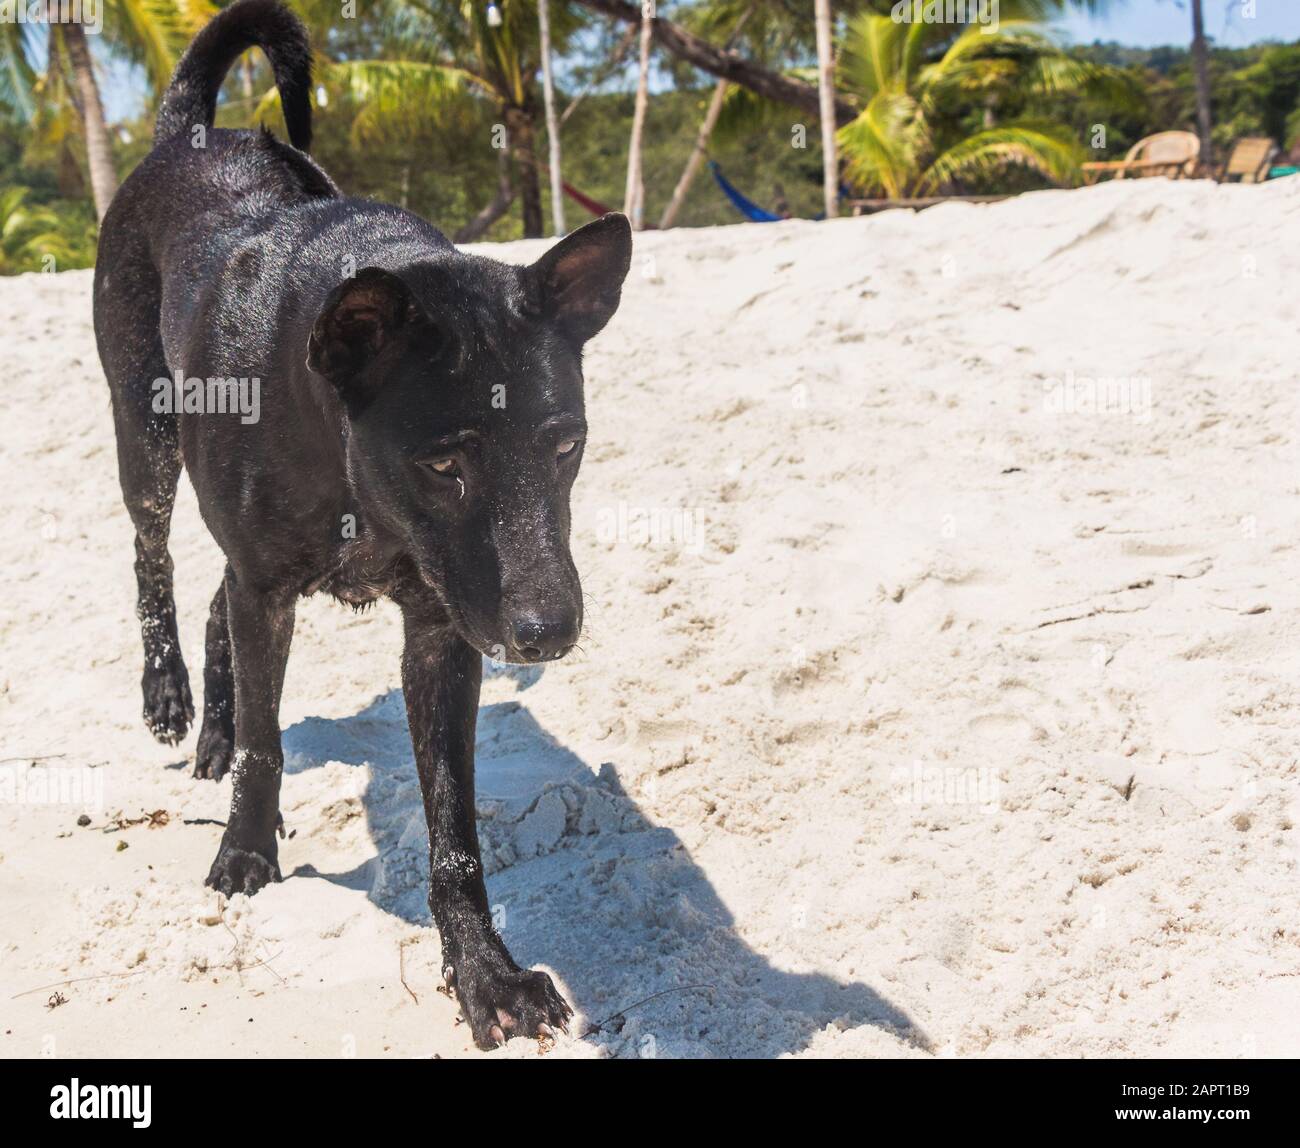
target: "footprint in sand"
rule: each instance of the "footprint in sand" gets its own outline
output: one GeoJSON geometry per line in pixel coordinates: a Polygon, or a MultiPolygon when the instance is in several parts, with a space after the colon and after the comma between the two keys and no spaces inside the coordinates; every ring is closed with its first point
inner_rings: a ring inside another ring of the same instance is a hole
{"type": "Polygon", "coordinates": [[[1121,552],[1128,556],[1163,558],[1181,557],[1200,553],[1197,546],[1173,542],[1161,542],[1127,539],[1121,544],[1121,552]]]}
{"type": "Polygon", "coordinates": [[[1003,740],[1010,737],[1029,741],[1032,737],[1035,727],[1031,722],[1019,714],[1011,713],[988,713],[972,718],[967,727],[974,733],[989,740],[1003,740]]]}

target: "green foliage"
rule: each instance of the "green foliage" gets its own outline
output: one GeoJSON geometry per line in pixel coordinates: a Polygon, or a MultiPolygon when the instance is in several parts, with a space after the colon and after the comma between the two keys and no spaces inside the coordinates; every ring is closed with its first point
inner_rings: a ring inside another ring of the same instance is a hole
{"type": "Polygon", "coordinates": [[[103,37],[107,46],[118,56],[141,66],[151,90],[161,92],[165,87],[180,55],[188,43],[222,5],[206,0],[102,0],[103,20],[103,37]]]}
{"type": "Polygon", "coordinates": [[[1003,0],[996,32],[980,26],[896,22],[887,15],[865,12],[848,23],[839,61],[838,80],[844,92],[862,106],[859,116],[839,132],[846,177],[866,194],[897,198],[995,186],[1009,167],[1023,168],[1056,185],[1076,182],[1084,152],[1074,132],[1034,109],[1039,99],[1082,94],[1124,107],[1137,102],[1136,84],[1119,69],[1069,55],[1052,41],[1041,22],[1050,5],[1034,0],[1003,0]]]}
{"type": "MultiPolygon", "coordinates": [[[[1117,67],[1131,75],[1143,94],[1137,106],[1117,107],[1098,99],[1050,100],[1044,105],[1048,113],[1075,128],[1086,138],[1098,123],[1106,128],[1105,142],[1094,158],[1118,158],[1144,136],[1163,129],[1195,130],[1195,89],[1189,52],[1176,48],[1134,49],[1111,44],[1074,47],[1071,55],[1117,67]]],[[[1241,136],[1269,136],[1288,149],[1300,143],[1300,44],[1272,44],[1243,49],[1213,49],[1210,60],[1215,149],[1222,155],[1241,136]]]]}
{"type": "Polygon", "coordinates": [[[36,29],[27,23],[10,22],[0,24],[0,103],[25,122],[30,120],[35,110],[34,91],[38,75],[33,62],[36,52],[36,29]]]}
{"type": "Polygon", "coordinates": [[[90,266],[94,262],[96,229],[93,211],[85,202],[54,201],[43,205],[32,202],[31,188],[10,185],[0,192],[0,274],[8,275],[34,271],[60,271],[90,266]]]}

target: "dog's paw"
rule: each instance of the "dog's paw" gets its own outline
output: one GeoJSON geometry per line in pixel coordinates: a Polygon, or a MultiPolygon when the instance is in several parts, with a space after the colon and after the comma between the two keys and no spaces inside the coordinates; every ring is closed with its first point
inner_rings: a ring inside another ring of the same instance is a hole
{"type": "Polygon", "coordinates": [[[565,1029],[572,1014],[571,1008],[556,989],[550,977],[545,972],[519,969],[493,960],[490,967],[467,965],[449,968],[445,975],[455,992],[476,1044],[480,1049],[490,1050],[515,1037],[534,1037],[550,1035],[556,1030],[565,1029]]]}
{"type": "Polygon", "coordinates": [[[199,733],[193,777],[219,781],[229,772],[234,756],[233,736],[218,722],[205,719],[199,733]]]}
{"type": "Polygon", "coordinates": [[[194,717],[194,707],[186,669],[178,658],[156,664],[147,664],[142,677],[143,699],[143,715],[145,723],[155,738],[165,744],[174,745],[183,740],[194,717]]]}
{"type": "Polygon", "coordinates": [[[269,883],[282,881],[274,846],[270,849],[269,856],[263,852],[242,849],[223,841],[204,884],[230,896],[240,892],[251,896],[269,883]]]}

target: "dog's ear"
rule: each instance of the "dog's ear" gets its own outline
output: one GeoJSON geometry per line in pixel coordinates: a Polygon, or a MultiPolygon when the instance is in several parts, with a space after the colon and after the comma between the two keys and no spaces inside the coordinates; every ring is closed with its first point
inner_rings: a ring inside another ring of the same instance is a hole
{"type": "Polygon", "coordinates": [[[369,399],[379,387],[379,380],[367,377],[366,369],[402,327],[416,319],[420,312],[408,287],[398,276],[379,268],[367,267],[337,286],[328,296],[315,321],[308,342],[306,366],[332,382],[349,401],[369,399]]]}
{"type": "Polygon", "coordinates": [[[585,343],[604,327],[618,307],[622,285],[630,266],[632,249],[631,230],[626,215],[611,213],[573,232],[550,249],[531,269],[539,290],[543,314],[555,321],[568,336],[580,344],[585,343]]]}

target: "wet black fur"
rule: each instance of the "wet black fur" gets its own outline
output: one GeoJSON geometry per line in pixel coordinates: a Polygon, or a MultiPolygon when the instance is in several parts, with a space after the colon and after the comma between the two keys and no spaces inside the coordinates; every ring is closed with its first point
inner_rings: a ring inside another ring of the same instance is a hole
{"type": "Polygon", "coordinates": [[[585,437],[580,351],[616,310],[632,247],[626,219],[609,215],[561,241],[531,267],[515,268],[459,252],[430,224],[393,206],[346,198],[304,152],[310,137],[310,57],[303,28],[273,0],[239,0],[204,28],[180,63],[158,118],[155,148],[119,190],[103,224],[94,286],[96,335],[113,402],[123,495],[135,527],[145,721],[160,740],[178,742],[195,715],[177,635],[167,532],[181,466],[189,473],[205,521],[228,560],[207,624],[204,708],[194,775],[218,779],[233,767],[232,811],[207,883],[231,895],[280,879],[275,832],[282,761],[278,709],[298,596],[323,590],[357,607],[386,595],[399,603],[404,619],[403,685],[430,834],[430,904],[459,999],[479,1045],[563,1023],[570,1011],[546,975],[517,968],[490,922],[474,821],[473,752],[482,654],[516,662],[561,657],[579,636],[581,587],[568,550],[569,496],[585,437]],[[216,130],[211,125],[222,77],[241,51],[256,44],[271,59],[294,148],[263,132],[216,130]],[[178,371],[186,378],[257,378],[261,420],[248,424],[228,413],[166,413],[155,408],[153,383],[178,371]]]}

